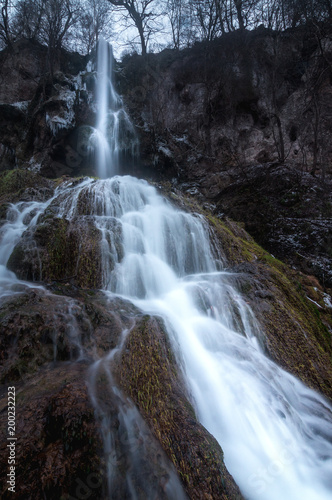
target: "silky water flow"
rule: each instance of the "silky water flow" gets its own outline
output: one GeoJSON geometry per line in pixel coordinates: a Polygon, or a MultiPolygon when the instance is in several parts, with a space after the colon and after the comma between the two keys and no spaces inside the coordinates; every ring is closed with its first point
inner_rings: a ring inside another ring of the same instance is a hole
{"type": "MultiPolygon", "coordinates": [[[[87,178],[78,184],[68,183],[57,188],[53,198],[44,203],[34,202],[13,204],[8,211],[8,222],[1,228],[1,295],[20,292],[20,282],[6,268],[7,260],[23,232],[37,223],[39,217],[51,202],[59,217],[70,219],[80,216],[92,218],[101,235],[103,282],[104,293],[111,297],[117,295],[125,298],[146,313],[158,315],[163,318],[178,362],[183,372],[199,420],[219,442],[224,451],[225,463],[247,500],[332,500],[332,408],[323,397],[283,370],[265,356],[261,344],[263,336],[251,310],[234,286],[234,274],[225,271],[222,256],[215,253],[204,217],[178,210],[145,181],[129,176],[114,176],[100,180],[87,178]]],[[[112,395],[117,397],[119,420],[129,436],[139,433],[144,443],[146,428],[137,410],[115,385],[109,366],[116,350],[91,364],[89,382],[90,395],[102,428],[105,452],[108,458],[108,496],[112,499],[112,480],[116,481],[116,460],[109,418],[96,393],[96,380],[100,370],[106,375],[112,395]]],[[[105,89],[104,101],[98,123],[98,133],[108,138],[106,149],[96,159],[102,163],[98,166],[102,178],[110,175],[122,146],[118,143],[121,131],[110,135],[104,127],[110,102],[120,102],[113,88],[112,79],[99,70],[105,89]]],[[[186,498],[173,471],[168,470],[169,481],[167,497],[172,500],[186,498]]],[[[126,477],[128,498],[137,498],[130,474],[126,477]]],[[[146,485],[146,498],[153,500],[155,493],[154,488],[146,485]]],[[[120,350],[129,329],[124,329],[121,341],[116,349],[120,350]]],[[[132,462],[139,470],[140,462],[137,456],[132,462]]],[[[100,81],[99,94],[103,92],[100,81]]]]}
{"type": "Polygon", "coordinates": [[[116,91],[113,82],[114,70],[113,72],[114,59],[111,45],[106,42],[103,38],[100,38],[97,49],[97,75],[95,88],[96,94],[96,116],[97,114],[96,126],[91,135],[88,148],[96,163],[98,177],[104,179],[119,173],[120,162],[127,155],[136,156],[138,148],[138,142],[133,125],[129,117],[124,108],[122,99],[116,91]]]}

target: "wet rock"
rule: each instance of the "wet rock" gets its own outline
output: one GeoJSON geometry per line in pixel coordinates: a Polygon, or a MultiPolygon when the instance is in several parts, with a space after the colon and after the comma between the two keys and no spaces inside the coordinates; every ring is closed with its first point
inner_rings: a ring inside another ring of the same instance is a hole
{"type": "Polygon", "coordinates": [[[99,361],[97,365],[92,366],[89,381],[90,390],[93,395],[96,417],[105,441],[105,453],[104,457],[108,481],[108,495],[115,499],[122,499],[129,498],[134,494],[137,499],[156,498],[163,500],[176,498],[180,500],[186,500],[187,497],[173,464],[166,454],[159,442],[128,395],[124,394],[114,380],[112,374],[113,363],[111,362],[112,356],[108,355],[99,361]],[[107,443],[112,442],[111,449],[107,443]]]}
{"type": "Polygon", "coordinates": [[[26,231],[20,241],[13,250],[8,262],[8,268],[15,272],[19,278],[28,280],[49,282],[54,281],[70,281],[77,286],[84,288],[101,288],[102,278],[100,244],[101,236],[100,232],[95,226],[93,221],[88,219],[77,219],[70,222],[64,218],[52,217],[48,212],[36,227],[26,231]]]}
{"type": "MultiPolygon", "coordinates": [[[[1,368],[0,403],[1,434],[0,439],[0,463],[7,463],[8,455],[6,427],[7,415],[7,388],[9,384],[16,386],[16,434],[19,440],[16,450],[16,494],[12,498],[79,498],[83,493],[91,498],[100,499],[106,496],[107,482],[100,425],[87,388],[88,372],[93,360],[106,354],[117,345],[124,329],[132,327],[134,317],[140,312],[131,304],[118,298],[111,298],[100,292],[78,290],[60,283],[51,293],[41,288],[30,288],[22,284],[17,284],[12,296],[2,298],[0,309],[1,368]]],[[[0,476],[0,498],[9,498],[5,467],[0,476]]],[[[102,389],[107,392],[107,383],[102,389]]]]}
{"type": "Polygon", "coordinates": [[[4,383],[28,378],[42,367],[60,361],[67,362],[81,359],[90,360],[94,359],[98,356],[103,356],[117,345],[124,329],[132,327],[135,317],[141,313],[130,303],[119,298],[109,297],[105,293],[88,290],[79,290],[73,286],[59,283],[53,286],[51,292],[43,288],[31,288],[23,284],[19,285],[12,291],[12,295],[2,298],[0,306],[0,337],[1,355],[0,383],[4,383]]]}
{"type": "Polygon", "coordinates": [[[130,302],[123,299],[105,294],[103,292],[81,291],[80,296],[84,302],[84,311],[88,317],[92,328],[92,332],[90,340],[89,349],[96,354],[101,357],[108,353],[117,346],[119,342],[124,330],[132,328],[135,322],[135,318],[140,316],[141,312],[130,302]]]}
{"type": "Polygon", "coordinates": [[[79,306],[74,301],[48,293],[46,290],[21,286],[21,290],[16,294],[2,299],[0,310],[1,354],[2,359],[1,378],[2,383],[24,379],[29,375],[39,370],[42,365],[51,363],[57,360],[70,360],[79,358],[82,344],[91,335],[90,327],[82,321],[79,329],[77,317],[79,306]]]}
{"type": "MultiPolygon", "coordinates": [[[[16,494],[7,491],[7,470],[4,466],[0,475],[0,493],[2,498],[28,499],[61,498],[79,498],[83,491],[95,500],[103,497],[103,475],[101,463],[102,446],[94,417],[94,413],[85,383],[86,366],[81,364],[71,365],[66,364],[42,369],[27,383],[16,383],[16,433],[17,439],[15,462],[16,494]]],[[[7,391],[2,387],[0,402],[1,437],[0,448],[0,463],[7,463],[8,459],[7,437],[5,432],[7,417],[7,391]]]]}
{"type": "Polygon", "coordinates": [[[188,395],[176,363],[162,320],[145,315],[130,332],[125,342],[124,348],[118,359],[116,371],[116,377],[120,385],[133,400],[178,471],[189,497],[193,499],[209,498],[232,499],[238,499],[242,497],[232,477],[228,472],[223,462],[223,453],[218,443],[196,419],[194,410],[188,401],[188,395]]]}

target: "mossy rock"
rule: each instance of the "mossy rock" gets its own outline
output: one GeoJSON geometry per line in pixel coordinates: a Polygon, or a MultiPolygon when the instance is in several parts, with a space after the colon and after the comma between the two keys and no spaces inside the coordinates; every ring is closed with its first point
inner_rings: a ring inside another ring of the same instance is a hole
{"type": "Polygon", "coordinates": [[[236,272],[242,273],[242,284],[239,288],[250,304],[263,330],[264,340],[267,355],[288,371],[295,375],[308,385],[332,399],[332,343],[331,334],[326,325],[331,324],[332,316],[327,307],[319,309],[308,297],[300,285],[303,275],[272,256],[261,247],[236,223],[227,218],[220,220],[216,217],[209,215],[208,219],[215,229],[218,238],[226,254],[228,264],[236,272]]]}
{"type": "Polygon", "coordinates": [[[14,249],[8,261],[7,267],[16,273],[19,278],[28,280],[48,282],[57,281],[70,281],[80,288],[100,288],[102,279],[100,242],[101,238],[101,233],[95,226],[92,220],[70,221],[64,218],[53,217],[50,213],[45,217],[41,219],[41,223],[31,230],[26,231],[14,249]]]}
{"type": "Polygon", "coordinates": [[[0,203],[11,202],[13,203],[21,200],[24,196],[25,191],[30,188],[35,190],[28,193],[29,197],[25,196],[26,198],[36,199],[39,190],[43,191],[42,197],[46,199],[52,195],[52,185],[48,180],[38,174],[25,169],[15,169],[0,173],[0,203]]]}
{"type": "Polygon", "coordinates": [[[273,301],[269,300],[270,309],[257,316],[263,326],[267,339],[268,354],[282,367],[294,374],[309,386],[321,392],[332,400],[332,350],[331,333],[322,321],[322,317],[316,305],[309,300],[304,292],[298,285],[298,274],[279,262],[273,265],[270,258],[258,264],[258,268],[261,278],[261,282],[268,289],[273,286],[273,301]]]}
{"type": "Polygon", "coordinates": [[[208,499],[217,498],[223,500],[229,499],[240,500],[242,497],[232,477],[228,472],[223,461],[223,452],[216,440],[196,419],[194,410],[188,401],[188,396],[171,348],[162,320],[154,317],[144,316],[131,331],[126,341],[116,369],[116,377],[120,386],[134,401],[173,464],[181,478],[190,499],[208,499]]]}

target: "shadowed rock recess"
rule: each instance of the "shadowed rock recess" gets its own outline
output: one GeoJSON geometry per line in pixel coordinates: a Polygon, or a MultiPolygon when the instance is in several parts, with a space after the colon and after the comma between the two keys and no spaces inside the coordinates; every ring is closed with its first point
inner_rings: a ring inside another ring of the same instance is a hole
{"type": "MultiPolygon", "coordinates": [[[[112,211],[105,204],[102,192],[93,192],[98,181],[85,178],[96,174],[93,156],[88,154],[89,139],[95,120],[93,71],[86,71],[86,58],[64,54],[61,69],[51,82],[43,73],[44,47],[20,40],[12,53],[1,51],[0,132],[0,241],[1,269],[0,328],[0,498],[24,500],[149,499],[241,500],[249,497],[241,491],[224,463],[223,441],[229,436],[214,437],[202,423],[193,389],[186,378],[187,363],[174,340],[174,324],[152,306],[142,306],[145,275],[137,277],[139,291],[131,303],[114,284],[114,277],[121,283],[120,265],[129,260],[124,243],[134,246],[140,237],[127,241],[125,231],[132,212],[126,213],[125,224],[119,223],[120,203],[112,211]],[[7,387],[16,387],[16,493],[8,492],[7,387]],[[5,237],[9,229],[17,236],[11,249],[5,237]]],[[[237,292],[221,299],[232,317],[227,329],[245,338],[247,329],[253,332],[275,375],[278,366],[324,397],[328,406],[332,400],[331,198],[328,188],[331,182],[330,124],[326,118],[332,105],[330,87],[322,85],[320,91],[322,122],[320,141],[321,160],[313,175],[303,161],[312,158],[314,148],[306,122],[309,111],[303,104],[309,82],[322,67],[315,66],[315,42],[308,47],[301,33],[279,37],[269,31],[259,30],[250,34],[235,34],[217,42],[177,52],[167,50],[143,60],[134,54],[117,65],[117,84],[140,139],[141,159],[124,158],[124,172],[149,179],[140,193],[139,205],[149,207],[145,189],[164,197],[165,210],[183,211],[187,237],[194,234],[185,216],[191,215],[208,236],[216,274],[223,270],[224,286],[237,292]],[[270,80],[270,65],[278,69],[277,80],[270,80]]],[[[197,308],[207,320],[215,321],[214,295],[208,304],[205,286],[197,282],[197,308]]],[[[188,251],[179,280],[191,287],[193,253],[188,251]]],[[[272,490],[279,477],[269,472],[268,464],[262,480],[272,490]]],[[[174,262],[180,235],[170,236],[171,221],[165,232],[175,249],[169,260],[174,262]]],[[[110,186],[114,199],[121,194],[121,181],[110,186]]],[[[233,446],[235,455],[242,453],[240,437],[233,446]]],[[[209,342],[208,332],[203,331],[202,344],[209,342]]],[[[192,245],[200,246],[196,233],[192,245]]]]}

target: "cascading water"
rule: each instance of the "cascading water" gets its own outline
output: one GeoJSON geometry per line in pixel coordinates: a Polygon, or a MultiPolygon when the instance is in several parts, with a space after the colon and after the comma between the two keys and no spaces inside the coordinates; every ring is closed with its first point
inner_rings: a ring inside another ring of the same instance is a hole
{"type": "MultiPolygon", "coordinates": [[[[111,296],[118,294],[129,300],[145,312],[163,317],[175,352],[186,379],[200,421],[219,441],[225,453],[225,463],[248,500],[332,500],[332,408],[323,398],[266,358],[260,345],[261,333],[251,310],[232,284],[232,274],[223,271],[222,256],[214,254],[204,218],[183,212],[175,208],[161,196],[146,182],[129,176],[117,177],[101,180],[86,179],[79,184],[68,184],[59,188],[51,202],[59,217],[70,219],[85,216],[92,218],[101,235],[104,292],[111,296]]],[[[2,265],[6,264],[12,248],[28,224],[34,224],[38,216],[47,206],[40,204],[36,207],[29,205],[27,218],[23,206],[2,230],[2,265]]],[[[119,103],[108,76],[99,71],[105,89],[100,82],[99,94],[105,101],[101,101],[98,130],[106,137],[109,131],[107,106],[112,101],[118,107],[119,103]],[[111,90],[114,100],[106,101],[111,90]]],[[[103,361],[98,359],[91,368],[90,391],[97,411],[102,419],[106,453],[110,454],[112,441],[107,431],[107,418],[94,392],[94,381],[103,361]]],[[[114,146],[103,153],[99,170],[103,178],[116,170],[117,138],[114,146]]],[[[122,421],[130,435],[136,415],[135,410],[120,410],[122,421]]],[[[178,488],[170,486],[169,499],[184,498],[178,488]]],[[[123,397],[113,384],[112,374],[108,373],[109,384],[122,405],[123,397]]],[[[107,67],[105,52],[101,51],[100,58],[107,67]]],[[[147,499],[155,498],[147,487],[147,499]]],[[[3,271],[3,280],[13,278],[3,271]]],[[[110,491],[112,474],[110,470],[109,477],[110,491]]],[[[135,498],[135,491],[131,491],[130,498],[135,498]]]]}
{"type": "Polygon", "coordinates": [[[123,106],[122,100],[115,90],[113,83],[113,65],[114,61],[112,48],[102,37],[99,41],[97,51],[97,69],[96,92],[97,118],[96,127],[90,138],[90,148],[95,154],[95,158],[98,178],[106,178],[119,173],[119,162],[122,156],[128,154],[134,157],[137,153],[138,143],[133,126],[123,106]]]}
{"type": "MultiPolygon", "coordinates": [[[[16,204],[11,204],[8,209],[7,214],[7,222],[0,228],[0,296],[11,295],[19,290],[18,284],[20,283],[13,272],[9,271],[6,267],[9,258],[15,246],[28,226],[33,227],[36,225],[39,215],[45,211],[51,200],[44,202],[33,201],[31,202],[20,202],[16,204]]],[[[24,283],[25,286],[29,286],[29,283],[24,283]]],[[[32,245],[35,243],[32,241],[32,245]]]]}

